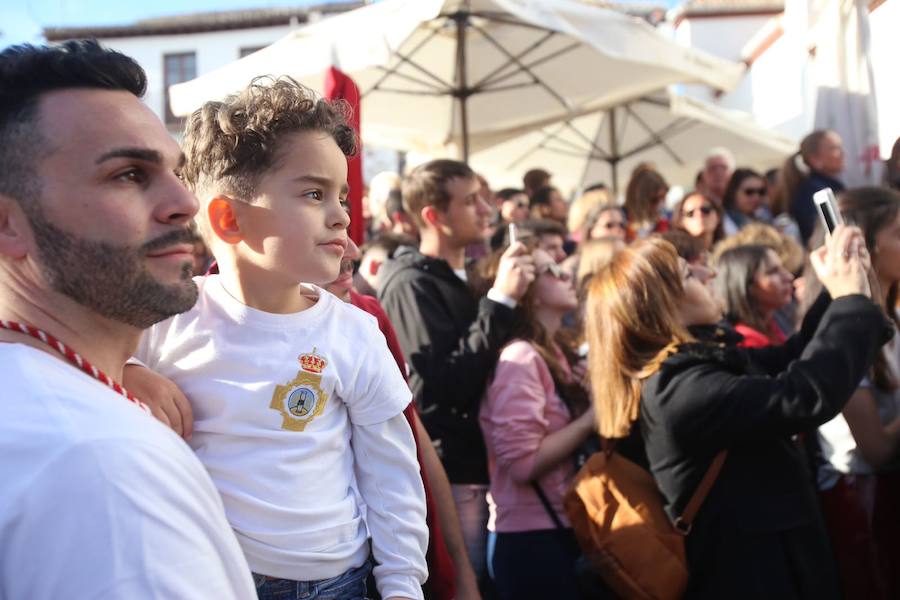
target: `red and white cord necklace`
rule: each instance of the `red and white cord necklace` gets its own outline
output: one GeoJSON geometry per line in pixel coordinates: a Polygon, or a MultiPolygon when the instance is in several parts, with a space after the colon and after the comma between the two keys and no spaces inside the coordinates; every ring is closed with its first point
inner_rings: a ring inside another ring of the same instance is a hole
{"type": "Polygon", "coordinates": [[[24,333],[44,343],[60,353],[71,363],[86,373],[117,392],[149,414],[151,413],[149,407],[129,392],[121,385],[52,335],[32,326],[0,319],[0,328],[24,333]]]}

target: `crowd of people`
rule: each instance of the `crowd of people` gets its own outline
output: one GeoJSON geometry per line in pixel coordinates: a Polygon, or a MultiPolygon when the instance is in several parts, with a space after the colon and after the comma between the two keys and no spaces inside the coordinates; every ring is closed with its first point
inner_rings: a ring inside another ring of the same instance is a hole
{"type": "Polygon", "coordinates": [[[723,148],[710,148],[694,187],[669,207],[670,185],[652,163],[633,171],[622,196],[599,181],[570,201],[544,168],[529,169],[520,188],[498,189],[463,162],[443,158],[371,180],[365,202],[367,239],[360,247],[347,236],[347,159],[359,150],[345,104],[325,101],[289,78],[262,77],[221,101],[208,102],[188,119],[180,147],[143,103],[147,76],[135,61],[88,40],[48,47],[16,46],[0,52],[0,334],[6,417],[0,425],[0,598],[520,599],[616,597],[585,561],[564,501],[584,460],[614,440],[615,451],[651,474],[665,513],[676,525],[714,461],[725,460],[685,537],[689,598],[900,598],[900,344],[892,334],[900,322],[900,139],[886,165],[883,186],[844,189],[842,139],[832,131],[811,132],[779,169],[759,173],[723,148]],[[819,222],[812,195],[831,187],[845,223],[828,235],[819,222]]]}

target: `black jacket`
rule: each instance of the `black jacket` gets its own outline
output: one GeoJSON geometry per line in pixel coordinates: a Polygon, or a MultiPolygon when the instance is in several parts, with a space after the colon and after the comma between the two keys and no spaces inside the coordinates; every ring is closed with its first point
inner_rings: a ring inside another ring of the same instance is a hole
{"type": "Polygon", "coordinates": [[[432,439],[452,483],[488,483],[486,451],[478,420],[478,413],[489,375],[495,366],[500,350],[509,337],[513,321],[513,309],[485,298],[477,298],[466,283],[456,275],[446,261],[424,256],[411,247],[401,247],[384,266],[379,298],[397,332],[400,344],[410,369],[410,385],[419,407],[422,420],[432,439]]]}
{"type": "Polygon", "coordinates": [[[808,469],[791,436],[824,423],[838,415],[892,331],[879,306],[863,296],[850,296],[830,303],[824,294],[809,312],[801,330],[783,346],[752,350],[705,343],[688,344],[679,348],[643,386],[640,425],[650,468],[664,497],[669,517],[680,515],[715,455],[724,448],[729,452],[722,471],[695,520],[693,530],[686,541],[691,576],[687,598],[839,598],[839,584],[808,469]]]}

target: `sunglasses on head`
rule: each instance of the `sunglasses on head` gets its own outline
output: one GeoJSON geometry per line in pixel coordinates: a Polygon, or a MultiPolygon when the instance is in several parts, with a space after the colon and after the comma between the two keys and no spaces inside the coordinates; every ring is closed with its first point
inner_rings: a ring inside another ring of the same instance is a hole
{"type": "Polygon", "coordinates": [[[713,212],[713,208],[709,205],[705,205],[697,209],[694,209],[683,212],[684,216],[688,218],[692,218],[696,214],[698,210],[704,216],[708,216],[713,212]]]}
{"type": "Polygon", "coordinates": [[[548,273],[554,278],[565,281],[569,279],[569,274],[560,267],[557,263],[551,262],[544,265],[537,270],[537,274],[540,275],[548,273]]]}
{"type": "Polygon", "coordinates": [[[760,187],[756,188],[746,188],[742,190],[744,194],[751,195],[758,195],[760,196],[765,195],[767,191],[765,187],[760,187]]]}

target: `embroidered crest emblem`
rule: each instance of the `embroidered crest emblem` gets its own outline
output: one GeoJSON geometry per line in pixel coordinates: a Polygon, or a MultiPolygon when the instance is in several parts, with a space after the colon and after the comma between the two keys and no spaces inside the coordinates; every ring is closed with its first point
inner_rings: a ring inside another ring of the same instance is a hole
{"type": "Polygon", "coordinates": [[[282,417],[282,429],[294,431],[303,431],[312,420],[323,413],[328,396],[321,386],[322,374],[327,364],[327,360],[316,354],[315,347],[311,353],[303,354],[298,357],[300,369],[294,379],[284,385],[277,385],[274,391],[270,407],[280,413],[282,417]]]}

